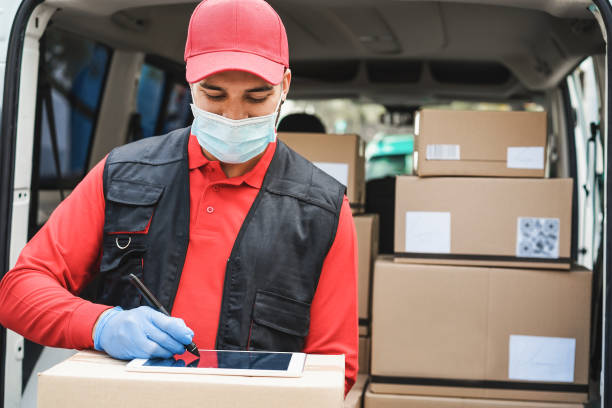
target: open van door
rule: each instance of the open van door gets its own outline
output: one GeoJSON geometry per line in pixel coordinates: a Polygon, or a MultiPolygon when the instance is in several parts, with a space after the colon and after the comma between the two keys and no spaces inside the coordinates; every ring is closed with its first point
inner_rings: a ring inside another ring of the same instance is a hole
{"type": "MultiPolygon", "coordinates": [[[[16,152],[32,152],[31,138],[17,138],[18,133],[31,131],[23,126],[31,126],[34,121],[22,119],[33,117],[35,108],[35,94],[38,63],[38,41],[30,39],[28,35],[43,31],[51,13],[33,14],[37,6],[41,4],[43,0],[5,0],[0,5],[0,79],[0,90],[2,90],[0,136],[0,269],[4,274],[15,261],[20,250],[26,242],[27,230],[21,225],[12,226],[10,221],[21,217],[15,217],[17,212],[29,211],[29,189],[31,174],[31,162],[15,164],[16,152]]],[[[22,337],[0,326],[0,406],[9,407],[20,407],[22,386],[21,363],[24,349],[22,337]]]]}
{"type": "Polygon", "coordinates": [[[610,143],[610,133],[609,118],[612,117],[610,104],[608,98],[611,93],[612,75],[612,62],[609,50],[609,33],[612,29],[612,6],[609,0],[594,0],[599,10],[599,18],[606,43],[606,63],[604,92],[605,90],[604,110],[603,114],[604,122],[603,138],[605,155],[604,190],[604,240],[603,245],[604,251],[603,274],[604,278],[603,295],[603,336],[601,385],[602,407],[612,406],[612,358],[610,354],[612,347],[612,260],[610,256],[612,249],[610,238],[612,234],[612,225],[608,219],[612,204],[609,174],[612,169],[610,160],[612,156],[612,147],[610,143]]]}

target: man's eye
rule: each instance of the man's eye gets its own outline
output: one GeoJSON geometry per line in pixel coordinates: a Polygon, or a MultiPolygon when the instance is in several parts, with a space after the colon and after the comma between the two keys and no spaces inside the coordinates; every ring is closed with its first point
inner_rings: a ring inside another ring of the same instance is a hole
{"type": "Polygon", "coordinates": [[[255,103],[260,103],[264,102],[267,98],[267,97],[260,98],[248,97],[247,96],[247,100],[250,102],[255,103]]]}
{"type": "Polygon", "coordinates": [[[220,100],[224,98],[224,95],[214,95],[206,94],[206,95],[209,99],[216,100],[220,100]]]}

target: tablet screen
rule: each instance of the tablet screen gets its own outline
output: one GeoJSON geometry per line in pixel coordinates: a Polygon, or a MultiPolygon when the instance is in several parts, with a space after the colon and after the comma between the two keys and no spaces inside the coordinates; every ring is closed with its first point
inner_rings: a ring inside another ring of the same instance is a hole
{"type": "Polygon", "coordinates": [[[186,367],[209,368],[236,369],[263,370],[273,370],[284,371],[288,370],[292,355],[291,353],[253,352],[219,351],[207,350],[199,350],[200,354],[199,358],[187,352],[182,355],[167,359],[149,359],[142,365],[154,367],[186,367]]]}

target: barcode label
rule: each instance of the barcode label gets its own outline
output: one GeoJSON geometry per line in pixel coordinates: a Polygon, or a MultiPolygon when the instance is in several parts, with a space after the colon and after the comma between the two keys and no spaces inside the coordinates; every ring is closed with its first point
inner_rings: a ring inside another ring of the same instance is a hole
{"type": "Polygon", "coordinates": [[[452,144],[431,144],[426,146],[426,160],[460,160],[460,146],[452,144]]]}
{"type": "Polygon", "coordinates": [[[559,258],[560,218],[518,217],[517,228],[517,244],[516,253],[517,257],[525,257],[555,259],[559,258]]]}

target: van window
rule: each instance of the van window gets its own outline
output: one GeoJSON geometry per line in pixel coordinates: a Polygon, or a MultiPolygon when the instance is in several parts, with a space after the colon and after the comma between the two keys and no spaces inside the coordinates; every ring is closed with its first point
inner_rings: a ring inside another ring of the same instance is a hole
{"type": "Polygon", "coordinates": [[[74,187],[85,174],[88,164],[88,157],[111,53],[107,46],[52,27],[45,33],[41,47],[42,55],[38,97],[43,98],[49,91],[51,106],[42,103],[42,115],[39,115],[41,136],[39,162],[40,184],[42,188],[56,188],[61,184],[66,188],[74,187]],[[53,119],[55,127],[60,174],[58,175],[55,161],[53,133],[49,122],[50,108],[53,112],[53,119]]]}
{"type": "Polygon", "coordinates": [[[366,149],[366,179],[380,178],[388,175],[403,174],[412,167],[411,162],[412,147],[409,148],[409,152],[404,151],[408,145],[412,146],[412,127],[403,125],[407,118],[388,113],[386,108],[381,104],[362,102],[346,99],[310,100],[288,99],[283,105],[279,122],[289,115],[297,113],[303,113],[316,116],[323,124],[327,133],[354,133],[360,135],[366,142],[371,142],[366,149]],[[383,139],[387,135],[393,135],[393,137],[385,142],[385,148],[381,150],[378,146],[378,141],[383,139]]]}
{"type": "Polygon", "coordinates": [[[141,123],[142,137],[149,137],[155,134],[159,112],[162,103],[165,81],[165,76],[162,70],[149,64],[143,64],[140,76],[137,98],[137,103],[138,111],[141,116],[141,123]]]}
{"type": "Polygon", "coordinates": [[[382,104],[360,102],[349,99],[307,100],[293,99],[288,99],[283,105],[281,111],[280,120],[289,115],[295,113],[304,113],[317,116],[323,123],[327,133],[354,133],[358,134],[367,140],[372,139],[376,132],[380,130],[381,116],[387,111],[382,104]]]}
{"type": "Polygon", "coordinates": [[[30,205],[30,219],[29,232],[30,238],[48,218],[53,210],[66,195],[66,191],[74,188],[84,176],[88,168],[90,151],[112,50],[105,45],[51,26],[41,40],[41,57],[40,61],[37,94],[36,135],[33,156],[32,197],[30,205]]]}
{"type": "Polygon", "coordinates": [[[142,137],[149,137],[164,134],[170,131],[187,126],[191,123],[192,116],[190,108],[191,96],[189,87],[185,79],[184,66],[155,57],[147,57],[140,75],[137,104],[141,120],[140,121],[142,137]]]}

